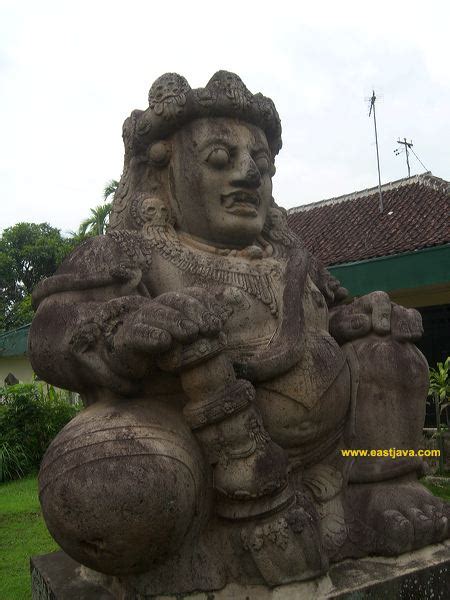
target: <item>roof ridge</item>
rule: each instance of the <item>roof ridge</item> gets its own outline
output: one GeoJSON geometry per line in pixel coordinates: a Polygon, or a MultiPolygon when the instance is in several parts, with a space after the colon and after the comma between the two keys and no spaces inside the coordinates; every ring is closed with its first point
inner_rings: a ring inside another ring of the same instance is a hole
{"type": "MultiPolygon", "coordinates": [[[[417,183],[445,193],[450,193],[450,182],[435,176],[430,171],[429,171],[383,184],[381,187],[382,192],[391,190],[417,183]]],[[[344,202],[371,196],[378,193],[378,186],[370,188],[315,202],[288,209],[288,214],[294,214],[300,212],[306,211],[323,206],[338,204],[344,202]]]]}

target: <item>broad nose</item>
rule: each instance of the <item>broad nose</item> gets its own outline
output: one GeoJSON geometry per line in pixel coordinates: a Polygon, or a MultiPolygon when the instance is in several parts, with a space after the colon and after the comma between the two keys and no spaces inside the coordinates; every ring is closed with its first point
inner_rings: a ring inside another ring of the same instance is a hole
{"type": "Polygon", "coordinates": [[[261,176],[257,167],[250,154],[246,153],[240,159],[236,169],[233,174],[232,184],[237,187],[257,189],[261,183],[261,176]]]}

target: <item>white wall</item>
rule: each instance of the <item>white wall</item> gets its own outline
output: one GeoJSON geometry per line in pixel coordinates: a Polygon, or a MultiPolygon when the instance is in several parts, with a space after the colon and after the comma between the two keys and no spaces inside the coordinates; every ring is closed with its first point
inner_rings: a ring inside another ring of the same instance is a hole
{"type": "Polygon", "coordinates": [[[11,373],[22,383],[27,383],[32,382],[34,373],[28,359],[25,355],[18,357],[0,357],[0,387],[4,385],[4,381],[7,375],[11,373]]]}

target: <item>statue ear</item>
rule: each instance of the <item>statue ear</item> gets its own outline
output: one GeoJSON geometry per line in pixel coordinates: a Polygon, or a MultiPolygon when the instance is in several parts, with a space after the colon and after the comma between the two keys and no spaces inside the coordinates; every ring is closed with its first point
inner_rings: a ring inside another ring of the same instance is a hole
{"type": "Polygon", "coordinates": [[[169,163],[171,156],[171,145],[169,141],[161,140],[156,142],[155,142],[149,147],[148,152],[148,157],[151,164],[156,167],[161,168],[165,167],[169,163]]]}

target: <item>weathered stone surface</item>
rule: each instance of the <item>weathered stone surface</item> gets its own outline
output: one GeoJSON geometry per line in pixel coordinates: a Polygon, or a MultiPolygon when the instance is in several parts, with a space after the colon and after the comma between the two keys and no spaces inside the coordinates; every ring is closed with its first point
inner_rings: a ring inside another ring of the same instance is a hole
{"type": "MultiPolygon", "coordinates": [[[[446,600],[450,586],[450,543],[444,542],[397,557],[373,557],[355,560],[348,559],[331,567],[327,574],[312,581],[287,584],[270,589],[261,585],[248,585],[228,584],[224,589],[211,593],[193,593],[183,597],[190,600],[310,600],[334,599],[347,600],[412,600],[423,599],[446,600]]],[[[87,600],[92,597],[106,600],[114,597],[80,576],[80,567],[61,552],[35,557],[32,561],[32,569],[37,570],[36,579],[44,579],[46,588],[54,594],[55,600],[87,600]],[[87,596],[88,592],[98,594],[95,596],[87,596]]],[[[160,596],[152,598],[159,600],[180,600],[180,596],[160,596]]],[[[43,598],[34,592],[33,600],[37,600],[43,598]]]]}
{"type": "Polygon", "coordinates": [[[313,258],[287,226],[286,213],[271,196],[275,157],[281,147],[281,124],[272,100],[250,92],[237,75],[219,70],[204,88],[193,90],[184,78],[174,73],[161,76],[150,89],[148,109],[134,111],[124,124],[125,162],[107,234],[83,242],[60,267],[56,275],[42,282],[32,295],[37,312],[31,328],[29,352],[35,371],[50,383],[80,392],[87,408],[56,437],[43,460],[39,479],[41,504],[48,528],[61,547],[122,599],[218,590],[229,584],[273,586],[317,578],[344,559],[378,554],[395,556],[448,538],[449,507],[418,484],[424,463],[416,457],[343,458],[341,448],[414,450],[420,445],[427,388],[427,363],[414,344],[423,332],[419,313],[391,303],[386,293],[376,292],[350,302],[347,291],[313,258]]]}
{"type": "Polygon", "coordinates": [[[32,600],[114,600],[114,596],[103,587],[93,582],[88,582],[80,577],[81,566],[63,552],[59,551],[51,554],[32,557],[30,563],[32,600]]]}

